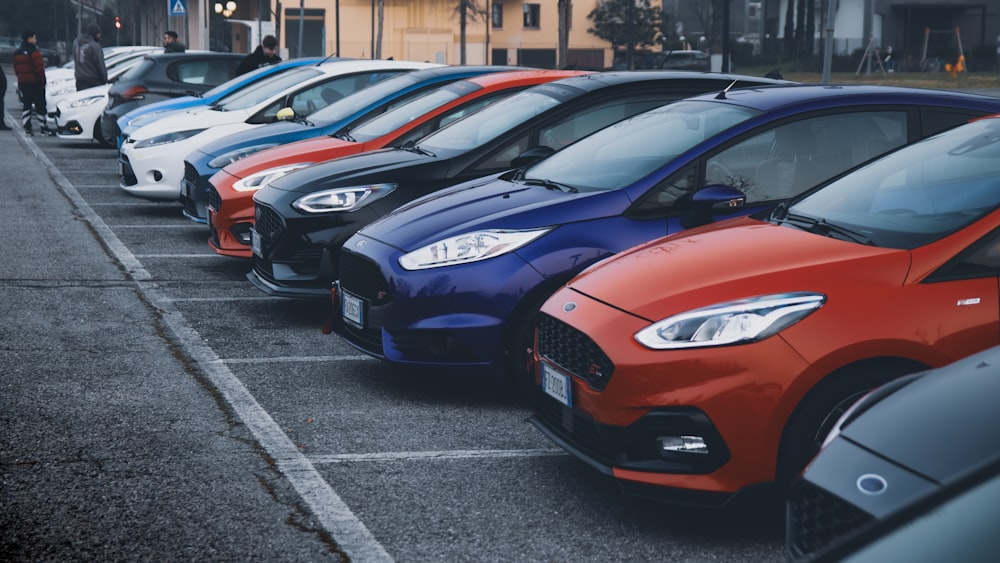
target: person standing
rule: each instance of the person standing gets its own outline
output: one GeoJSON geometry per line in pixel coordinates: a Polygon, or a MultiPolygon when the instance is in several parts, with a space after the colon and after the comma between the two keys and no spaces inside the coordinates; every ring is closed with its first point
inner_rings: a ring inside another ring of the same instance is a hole
{"type": "Polygon", "coordinates": [[[11,128],[5,124],[5,110],[4,99],[6,94],[7,82],[6,75],[2,68],[0,68],[0,130],[10,130],[11,128]]]}
{"type": "Polygon", "coordinates": [[[93,23],[87,25],[85,33],[80,35],[74,42],[73,56],[74,60],[74,71],[76,82],[76,87],[78,91],[107,83],[107,72],[104,60],[103,49],[100,44],[101,32],[99,26],[93,23]]]}
{"type": "Polygon", "coordinates": [[[22,125],[25,132],[29,135],[33,135],[32,117],[39,122],[39,129],[44,136],[50,133],[46,125],[46,106],[44,89],[46,82],[44,59],[37,47],[37,35],[29,30],[22,33],[22,43],[15,51],[13,57],[13,66],[22,100],[22,125]]]}
{"type": "Polygon", "coordinates": [[[261,44],[253,52],[249,54],[241,61],[236,70],[236,75],[240,75],[260,67],[277,63],[283,60],[277,54],[278,41],[273,35],[267,35],[262,40],[261,44]]]}
{"type": "Polygon", "coordinates": [[[184,43],[179,41],[177,32],[172,30],[166,30],[163,35],[163,44],[165,53],[180,52],[185,52],[187,47],[184,43]]]}

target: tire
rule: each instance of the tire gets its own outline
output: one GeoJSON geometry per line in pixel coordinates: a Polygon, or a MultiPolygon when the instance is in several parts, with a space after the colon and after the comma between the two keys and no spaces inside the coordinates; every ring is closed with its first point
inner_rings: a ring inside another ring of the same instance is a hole
{"type": "Polygon", "coordinates": [[[533,374],[528,368],[528,363],[533,352],[535,328],[539,317],[539,310],[542,305],[555,290],[554,287],[550,290],[544,290],[529,296],[521,305],[511,321],[511,327],[505,348],[507,361],[504,370],[504,376],[515,389],[528,393],[534,386],[533,374]]]}
{"type": "Polygon", "coordinates": [[[818,452],[822,443],[844,412],[867,392],[889,381],[928,368],[923,365],[909,360],[887,359],[878,359],[847,367],[831,374],[813,388],[799,404],[787,422],[781,439],[776,470],[776,480],[779,491],[783,496],[808,463],[818,452]]]}

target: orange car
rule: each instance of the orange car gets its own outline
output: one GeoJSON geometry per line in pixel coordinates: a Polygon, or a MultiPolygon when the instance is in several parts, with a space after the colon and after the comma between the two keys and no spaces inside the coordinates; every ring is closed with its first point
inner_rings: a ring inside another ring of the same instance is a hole
{"type": "Polygon", "coordinates": [[[210,178],[211,188],[208,207],[208,220],[211,231],[208,245],[219,254],[251,259],[250,229],[254,221],[253,193],[269,181],[311,164],[385,147],[399,147],[412,140],[416,140],[494,101],[528,87],[589,72],[585,71],[526,70],[484,75],[453,83],[391,110],[336,137],[325,137],[296,142],[263,151],[228,165],[210,178]]]}
{"type": "MultiPolygon", "coordinates": [[[[663,238],[599,262],[569,282],[543,305],[534,354],[537,390],[533,423],[560,446],[620,481],[624,492],[676,501],[723,505],[742,492],[783,489],[810,460],[841,413],[865,392],[895,377],[951,362],[1000,343],[1000,115],[968,123],[887,155],[764,214],[723,222],[663,238]]],[[[928,449],[938,440],[962,437],[928,436],[928,449]]]]}

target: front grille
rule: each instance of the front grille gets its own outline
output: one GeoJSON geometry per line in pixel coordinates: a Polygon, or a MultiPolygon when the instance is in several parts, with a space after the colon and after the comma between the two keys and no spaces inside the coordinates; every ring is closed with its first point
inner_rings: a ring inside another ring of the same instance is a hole
{"type": "Polygon", "coordinates": [[[189,182],[193,185],[197,185],[200,176],[198,173],[196,168],[188,161],[184,161],[184,180],[189,182]]]}
{"type": "Polygon", "coordinates": [[[538,326],[539,354],[587,383],[594,390],[601,391],[606,387],[614,371],[614,364],[592,339],[583,333],[567,324],[543,313],[538,326]]]}
{"type": "Polygon", "coordinates": [[[128,158],[124,153],[120,153],[119,158],[121,169],[122,184],[126,186],[135,186],[138,182],[137,178],[128,158]]]}
{"type": "Polygon", "coordinates": [[[260,236],[263,244],[270,245],[274,243],[280,238],[284,231],[284,224],[280,215],[275,210],[263,205],[255,204],[255,229],[260,236]]]}
{"type": "Polygon", "coordinates": [[[382,336],[381,329],[370,327],[363,329],[359,329],[345,322],[341,325],[342,336],[355,345],[376,356],[383,356],[382,336]]]}
{"type": "Polygon", "coordinates": [[[858,529],[872,520],[872,516],[853,505],[805,480],[796,483],[790,492],[788,503],[788,548],[795,557],[803,557],[815,552],[858,529]]]}
{"type": "Polygon", "coordinates": [[[380,268],[371,261],[344,249],[340,253],[339,273],[340,277],[339,284],[341,289],[367,300],[375,306],[385,305],[392,302],[393,297],[388,283],[382,274],[380,268]]]}
{"type": "Polygon", "coordinates": [[[209,185],[208,202],[208,206],[213,209],[217,212],[221,209],[222,198],[218,191],[214,185],[210,183],[209,185]]]}

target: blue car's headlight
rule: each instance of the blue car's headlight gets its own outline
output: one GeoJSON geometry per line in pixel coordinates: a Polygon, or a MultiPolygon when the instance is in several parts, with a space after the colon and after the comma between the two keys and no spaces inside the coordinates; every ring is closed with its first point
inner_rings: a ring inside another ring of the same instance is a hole
{"type": "Polygon", "coordinates": [[[266,143],[233,150],[216,157],[208,162],[209,167],[219,169],[231,163],[251,155],[257,152],[278,146],[280,143],[266,143]]]}
{"type": "Polygon", "coordinates": [[[91,105],[105,101],[107,97],[103,95],[99,96],[92,96],[75,100],[68,104],[68,108],[74,108],[83,107],[91,105]]]}
{"type": "Polygon", "coordinates": [[[806,317],[825,303],[826,297],[822,294],[807,292],[797,292],[762,296],[723,303],[690,311],[669,317],[653,324],[635,334],[634,339],[644,346],[657,350],[690,348],[748,343],[758,341],[773,335],[806,317]]]}
{"type": "Polygon", "coordinates": [[[527,230],[486,230],[467,233],[440,240],[399,257],[399,265],[407,270],[419,270],[467,263],[484,260],[503,255],[525,245],[551,231],[551,227],[527,230]]]}
{"type": "Polygon", "coordinates": [[[156,136],[136,142],[134,149],[139,149],[162,145],[184,140],[194,136],[204,131],[206,129],[196,129],[186,131],[172,132],[156,136]]]}
{"type": "Polygon", "coordinates": [[[312,164],[313,163],[297,163],[295,164],[272,168],[249,175],[233,183],[232,187],[235,191],[242,192],[259,190],[268,183],[289,173],[312,164]]]}
{"type": "Polygon", "coordinates": [[[348,212],[356,210],[396,190],[397,184],[370,184],[368,185],[331,189],[312,193],[297,200],[291,204],[295,209],[307,213],[313,214],[335,212],[348,212]]]}

